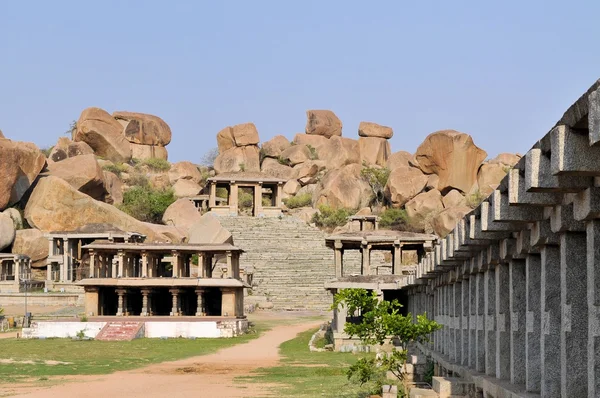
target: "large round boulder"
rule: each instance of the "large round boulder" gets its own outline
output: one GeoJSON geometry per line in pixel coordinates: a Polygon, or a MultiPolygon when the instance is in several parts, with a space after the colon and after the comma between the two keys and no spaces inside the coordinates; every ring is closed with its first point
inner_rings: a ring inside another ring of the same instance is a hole
{"type": "Polygon", "coordinates": [[[123,126],[123,132],[126,139],[130,142],[136,144],[156,146],[160,146],[164,147],[170,143],[172,134],[169,126],[164,120],[157,116],[148,114],[122,111],[115,111],[112,116],[123,126]]]}
{"type": "Polygon", "coordinates": [[[189,242],[195,244],[210,244],[233,243],[233,239],[231,233],[222,226],[217,217],[210,213],[207,213],[202,216],[200,220],[193,224],[190,230],[190,237],[189,242]]]}
{"type": "Polygon", "coordinates": [[[422,192],[426,185],[429,176],[423,174],[419,169],[411,167],[402,166],[396,168],[391,171],[388,181],[385,187],[385,193],[394,207],[398,208],[403,206],[411,199],[421,192],[422,192]]]}
{"type": "Polygon", "coordinates": [[[61,178],[50,176],[40,179],[33,190],[25,208],[25,217],[31,226],[44,232],[57,231],[72,231],[89,224],[110,224],[124,231],[136,232],[147,235],[147,241],[168,241],[167,237],[156,232],[144,224],[113,206],[96,200],[78,191],[61,178]]]}
{"type": "Polygon", "coordinates": [[[369,165],[377,165],[385,167],[391,152],[390,142],[387,139],[374,137],[360,137],[358,141],[361,159],[361,163],[369,165]]]}
{"type": "Polygon", "coordinates": [[[4,249],[12,244],[15,238],[15,231],[14,224],[12,219],[9,215],[4,213],[0,213],[0,250],[4,249]]]}
{"type": "Polygon", "coordinates": [[[419,194],[405,204],[405,208],[408,218],[413,222],[421,223],[426,222],[431,223],[432,218],[438,214],[444,209],[442,201],[442,194],[437,190],[431,190],[419,194]]]}
{"type": "Polygon", "coordinates": [[[104,174],[102,169],[96,160],[94,155],[90,154],[68,158],[59,162],[50,162],[47,167],[51,175],[63,179],[76,189],[98,200],[104,200],[107,193],[104,181],[104,174]]]}
{"type": "Polygon", "coordinates": [[[512,167],[517,164],[520,159],[521,159],[521,155],[517,154],[507,153],[501,153],[494,158],[488,161],[487,163],[492,164],[499,164],[507,166],[512,167]]]}
{"type": "Polygon", "coordinates": [[[163,215],[162,220],[165,225],[172,225],[182,230],[187,235],[189,235],[190,228],[197,222],[201,220],[201,215],[193,202],[187,199],[179,199],[168,207],[163,215]]]}
{"type": "Polygon", "coordinates": [[[32,267],[37,268],[41,268],[46,267],[46,262],[44,261],[48,256],[48,250],[49,248],[48,239],[44,237],[43,232],[36,229],[23,229],[17,231],[12,248],[12,253],[17,254],[23,254],[29,256],[32,262],[32,267]]]}
{"type": "Polygon", "coordinates": [[[482,165],[481,166],[477,176],[477,180],[479,191],[481,196],[486,197],[490,195],[498,186],[507,173],[510,168],[511,167],[500,163],[487,163],[482,165]]]}
{"type": "Polygon", "coordinates": [[[358,133],[360,137],[376,137],[380,138],[389,139],[393,137],[393,131],[391,127],[383,126],[376,123],[362,121],[359,125],[358,133]]]}
{"type": "Polygon", "coordinates": [[[133,159],[151,159],[153,158],[167,160],[168,158],[168,152],[166,148],[161,146],[149,145],[145,145],[130,143],[132,156],[133,159]]]}
{"type": "Polygon", "coordinates": [[[202,187],[194,181],[186,179],[178,179],[172,187],[175,196],[179,198],[184,198],[193,197],[199,194],[202,189],[202,187]]]}
{"type": "Polygon", "coordinates": [[[220,154],[221,153],[235,147],[256,146],[259,142],[259,135],[256,126],[252,123],[244,123],[233,126],[229,126],[221,130],[217,135],[217,141],[220,154]]]}
{"type": "Polygon", "coordinates": [[[361,177],[361,166],[358,164],[350,164],[337,169],[330,170],[323,178],[318,189],[313,196],[314,202],[318,205],[326,204],[336,208],[343,208],[356,209],[368,206],[372,196],[372,190],[368,183],[361,177]]]}
{"type": "Polygon", "coordinates": [[[311,158],[311,152],[308,147],[309,146],[303,145],[293,145],[288,148],[282,152],[281,157],[289,166],[294,166],[303,163],[311,158]]]}
{"type": "Polygon", "coordinates": [[[262,155],[265,157],[277,158],[281,156],[282,152],[289,148],[291,144],[287,138],[281,135],[277,135],[270,140],[263,143],[261,150],[262,155]]]}
{"type": "Polygon", "coordinates": [[[342,123],[338,117],[331,110],[309,110],[305,113],[307,114],[307,122],[305,130],[306,134],[323,136],[327,138],[334,136],[342,136],[342,123]]]}
{"type": "Polygon", "coordinates": [[[465,197],[457,190],[452,190],[444,196],[442,200],[444,208],[459,207],[464,207],[467,205],[465,197]]]}
{"type": "Polygon", "coordinates": [[[285,180],[288,180],[296,178],[296,171],[291,167],[285,164],[281,164],[278,160],[271,158],[265,158],[262,163],[261,168],[262,172],[267,175],[285,180]]]}
{"type": "Polygon", "coordinates": [[[318,135],[296,134],[293,141],[294,145],[305,145],[314,148],[319,152],[321,148],[325,146],[329,141],[328,139],[322,136],[318,135]]]}
{"type": "Polygon", "coordinates": [[[202,175],[197,166],[192,163],[188,161],[183,161],[172,164],[170,169],[168,173],[169,180],[172,185],[180,179],[190,180],[198,184],[202,181],[202,175]]]}
{"type": "Polygon", "coordinates": [[[107,112],[99,108],[92,107],[84,110],[81,114],[77,124],[77,128],[74,137],[74,141],[81,141],[85,142],[94,150],[95,154],[109,160],[116,162],[128,162],[131,158],[131,148],[130,143],[125,137],[123,133],[123,126],[107,112]]]}
{"type": "Polygon", "coordinates": [[[123,203],[123,189],[121,181],[116,174],[108,171],[103,171],[104,179],[104,188],[106,192],[106,195],[103,202],[114,205],[119,205],[123,203]]]}
{"type": "Polygon", "coordinates": [[[48,159],[52,161],[57,162],[69,158],[82,155],[86,155],[94,153],[93,149],[85,142],[72,142],[69,138],[65,137],[60,137],[56,145],[52,149],[49,155],[48,159]]]}
{"type": "Polygon", "coordinates": [[[214,168],[217,174],[229,172],[237,172],[241,171],[256,172],[260,172],[260,156],[258,147],[251,145],[252,146],[234,147],[219,154],[215,160],[214,164],[214,168]]]}
{"type": "Polygon", "coordinates": [[[411,165],[410,163],[414,156],[408,152],[404,151],[399,151],[391,154],[388,158],[386,165],[387,169],[393,170],[399,167],[410,167],[411,165]]]}
{"type": "Polygon", "coordinates": [[[431,133],[418,148],[415,157],[422,171],[427,174],[437,174],[439,178],[438,189],[443,193],[453,189],[457,189],[464,193],[469,192],[476,182],[478,169],[487,156],[486,152],[475,145],[470,135],[451,130],[445,130],[431,133]]]}
{"type": "Polygon", "coordinates": [[[19,202],[25,193],[30,187],[46,164],[46,159],[37,146],[31,143],[22,142],[18,142],[7,139],[0,138],[0,211],[8,206],[19,202]]]}
{"type": "Polygon", "coordinates": [[[435,234],[442,238],[446,237],[455,227],[458,221],[461,219],[473,209],[465,206],[461,206],[459,207],[454,207],[445,209],[435,216],[432,221],[432,227],[435,234]]]}
{"type": "Polygon", "coordinates": [[[338,169],[346,165],[353,164],[360,164],[361,159],[360,156],[360,150],[358,141],[352,139],[335,136],[328,140],[328,143],[319,150],[319,159],[323,159],[326,163],[326,166],[328,170],[338,169]]]}

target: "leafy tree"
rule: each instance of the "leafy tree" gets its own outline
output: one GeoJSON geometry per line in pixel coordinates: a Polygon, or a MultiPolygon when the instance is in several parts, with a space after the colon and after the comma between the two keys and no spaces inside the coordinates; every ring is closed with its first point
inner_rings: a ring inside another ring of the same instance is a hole
{"type": "Polygon", "coordinates": [[[345,225],[349,216],[350,216],[354,213],[351,210],[343,208],[334,208],[328,205],[320,205],[319,208],[319,212],[314,214],[312,220],[318,227],[331,228],[331,229],[336,227],[345,225]]]}
{"type": "Polygon", "coordinates": [[[311,206],[312,202],[312,194],[308,193],[304,193],[304,194],[292,196],[283,200],[283,201],[289,209],[311,206]]]}
{"type": "Polygon", "coordinates": [[[386,228],[399,229],[406,226],[408,223],[408,216],[406,210],[402,209],[394,208],[388,208],[379,215],[379,226],[386,228]]]}
{"type": "Polygon", "coordinates": [[[363,163],[363,167],[361,171],[361,175],[366,181],[370,186],[373,192],[372,202],[378,205],[382,205],[385,201],[385,197],[384,190],[389,178],[391,171],[387,168],[382,168],[370,167],[363,163]]]}
{"type": "Polygon", "coordinates": [[[428,341],[429,335],[442,327],[437,322],[428,319],[426,314],[418,315],[416,324],[412,321],[412,314],[402,315],[400,312],[401,304],[395,299],[391,301],[380,301],[374,291],[370,293],[364,289],[344,289],[335,295],[333,309],[343,306],[347,307],[348,314],[360,314],[359,322],[347,322],[344,329],[345,333],[352,337],[357,336],[363,344],[381,346],[390,341],[394,342],[395,346],[393,351],[380,359],[362,358],[354,365],[348,369],[347,376],[349,380],[357,380],[361,385],[380,376],[381,371],[393,373],[403,384],[405,395],[409,394],[408,383],[405,377],[405,367],[408,357],[408,344],[417,341],[428,341]]]}
{"type": "Polygon", "coordinates": [[[135,186],[124,192],[123,199],[123,204],[118,207],[126,213],[141,221],[156,223],[161,223],[162,216],[166,210],[176,199],[171,189],[159,190],[155,189],[148,185],[135,186]]]}

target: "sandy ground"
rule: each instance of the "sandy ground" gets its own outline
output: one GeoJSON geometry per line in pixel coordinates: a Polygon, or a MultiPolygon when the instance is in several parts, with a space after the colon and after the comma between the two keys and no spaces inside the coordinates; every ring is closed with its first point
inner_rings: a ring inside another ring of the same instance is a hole
{"type": "Polygon", "coordinates": [[[9,391],[6,386],[0,386],[0,396],[9,396],[49,398],[60,397],[110,397],[117,396],[140,397],[167,397],[171,398],[182,397],[262,397],[269,396],[268,386],[252,383],[234,383],[234,377],[251,375],[256,368],[274,366],[279,362],[278,345],[295,337],[298,333],[319,325],[323,321],[303,320],[298,323],[276,326],[258,338],[247,343],[223,349],[213,354],[153,365],[135,370],[100,376],[72,376],[50,381],[64,383],[47,388],[39,387],[30,387],[25,384],[12,386],[9,391]]]}

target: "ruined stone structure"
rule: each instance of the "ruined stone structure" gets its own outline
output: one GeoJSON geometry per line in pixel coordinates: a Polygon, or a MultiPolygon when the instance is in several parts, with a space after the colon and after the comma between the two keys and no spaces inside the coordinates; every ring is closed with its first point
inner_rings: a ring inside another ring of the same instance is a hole
{"type": "Polygon", "coordinates": [[[23,281],[28,281],[31,277],[31,261],[28,256],[19,254],[0,253],[0,292],[4,293],[19,292],[23,281]]]}
{"type": "Polygon", "coordinates": [[[597,81],[564,115],[552,129],[521,159],[483,203],[460,221],[454,230],[419,263],[416,274],[408,279],[408,309],[413,314],[427,313],[443,325],[443,329],[434,334],[432,343],[420,347],[432,356],[441,375],[457,375],[472,382],[481,395],[487,397],[600,397],[600,271],[600,189],[598,185],[600,173],[600,94],[597,81]]]}
{"type": "MultiPolygon", "coordinates": [[[[372,230],[364,230],[357,232],[353,232],[330,236],[326,240],[326,245],[334,251],[335,279],[326,282],[324,287],[334,295],[341,289],[354,288],[360,288],[376,292],[382,300],[389,300],[398,299],[405,302],[406,297],[401,289],[406,286],[409,275],[414,275],[418,261],[433,249],[433,243],[438,238],[434,235],[396,231],[372,230]],[[344,269],[344,254],[351,251],[359,251],[361,258],[359,273],[353,274],[344,269]],[[381,251],[389,253],[391,258],[390,266],[378,267],[371,263],[372,253],[381,251]],[[403,260],[403,252],[415,252],[416,256],[405,256],[406,260],[415,258],[415,262],[411,264],[403,260]]],[[[355,339],[352,339],[344,333],[344,328],[349,315],[346,308],[341,306],[333,310],[333,319],[331,326],[333,332],[335,349],[339,351],[350,349],[359,342],[355,339]]]]}
{"type": "Polygon", "coordinates": [[[237,173],[226,173],[207,179],[210,185],[209,194],[209,207],[211,211],[219,215],[236,216],[240,213],[240,205],[239,196],[240,190],[248,190],[252,195],[251,215],[255,217],[274,216],[278,216],[282,214],[282,188],[286,180],[281,179],[258,173],[239,172],[237,173]],[[220,188],[224,189],[227,193],[226,198],[219,199],[217,193],[220,188]]]}

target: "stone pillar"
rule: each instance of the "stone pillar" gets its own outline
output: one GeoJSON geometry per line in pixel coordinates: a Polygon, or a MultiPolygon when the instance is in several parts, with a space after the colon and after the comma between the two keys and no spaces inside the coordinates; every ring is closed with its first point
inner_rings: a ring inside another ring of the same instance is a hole
{"type": "Polygon", "coordinates": [[[61,267],[61,271],[60,280],[64,282],[69,281],[68,277],[69,261],[69,250],[68,239],[64,237],[63,242],[63,263],[61,267]]]}
{"type": "Polygon", "coordinates": [[[216,205],[216,184],[215,182],[211,182],[210,184],[209,203],[209,208],[214,208],[216,205]]]}
{"type": "Polygon", "coordinates": [[[486,333],[485,344],[486,359],[485,362],[485,371],[486,375],[495,377],[496,373],[496,304],[496,280],[494,268],[488,268],[484,275],[485,293],[484,311],[485,315],[485,335],[486,333]]]}
{"type": "Polygon", "coordinates": [[[151,292],[150,289],[141,289],[142,299],[142,305],[141,316],[149,316],[150,312],[149,307],[149,296],[151,292]]]}
{"type": "Polygon", "coordinates": [[[230,184],[230,191],[229,200],[230,214],[233,215],[238,215],[238,187],[234,180],[230,184]]]}
{"type": "Polygon", "coordinates": [[[526,316],[525,355],[526,371],[525,369],[526,388],[528,392],[540,392],[541,368],[540,348],[541,340],[541,262],[541,256],[534,254],[529,254],[526,259],[525,271],[526,275],[526,316]]]}
{"type": "Polygon", "coordinates": [[[336,278],[340,278],[344,276],[343,265],[343,245],[341,241],[337,240],[334,243],[334,252],[335,272],[335,276],[336,278]]]}
{"type": "Polygon", "coordinates": [[[226,256],[227,272],[227,278],[232,278],[234,277],[233,268],[233,263],[232,254],[231,252],[227,252],[226,256]]]}
{"type": "Polygon", "coordinates": [[[88,316],[94,316],[98,315],[99,305],[98,297],[98,293],[99,289],[96,287],[88,286],[90,287],[85,287],[85,314],[88,316]]]}
{"type": "Polygon", "coordinates": [[[461,295],[462,283],[463,282],[459,281],[453,284],[454,305],[453,313],[454,319],[454,361],[457,363],[461,363],[462,359],[462,321],[461,317],[462,313],[462,304],[461,295]]]}
{"type": "Polygon", "coordinates": [[[124,275],[124,252],[121,250],[119,250],[118,253],[118,268],[117,277],[123,277],[124,275]]]}
{"type": "Polygon", "coordinates": [[[277,189],[276,193],[275,204],[276,207],[281,209],[282,207],[283,186],[283,183],[279,182],[277,185],[277,189]]]}
{"type": "Polygon", "coordinates": [[[587,299],[589,316],[588,325],[588,345],[587,349],[588,355],[588,396],[600,396],[600,310],[600,291],[598,287],[600,286],[600,254],[600,220],[594,220],[587,223],[586,227],[587,231],[587,299]]]}
{"type": "Polygon", "coordinates": [[[177,279],[180,275],[180,257],[179,252],[175,251],[172,251],[172,258],[173,256],[172,265],[172,277],[177,279]]]}
{"type": "Polygon", "coordinates": [[[90,259],[89,268],[89,278],[94,278],[95,276],[95,253],[93,250],[89,250],[90,259]]]}
{"type": "Polygon", "coordinates": [[[254,186],[254,207],[253,211],[255,217],[261,216],[263,214],[262,199],[262,183],[260,183],[254,186]]]}
{"type": "Polygon", "coordinates": [[[49,258],[48,260],[47,258],[47,266],[46,264],[47,270],[47,281],[51,281],[52,279],[52,263],[49,258]]]}
{"type": "Polygon", "coordinates": [[[113,255],[111,258],[111,278],[116,278],[118,274],[118,261],[113,255]]]}
{"type": "Polygon", "coordinates": [[[125,300],[126,290],[124,289],[116,289],[116,293],[118,294],[118,301],[117,316],[123,316],[125,312],[125,305],[126,307],[125,300]]]}
{"type": "Polygon", "coordinates": [[[172,310],[170,314],[172,316],[179,316],[180,314],[179,300],[179,296],[180,290],[178,289],[169,289],[169,291],[172,295],[172,310]]]}
{"type": "Polygon", "coordinates": [[[221,316],[225,316],[230,317],[236,316],[236,302],[235,289],[227,288],[221,288],[222,296],[221,316]]]}
{"type": "Polygon", "coordinates": [[[141,277],[143,278],[147,278],[148,276],[148,262],[147,253],[146,251],[142,251],[141,254],[141,277]]]}
{"type": "Polygon", "coordinates": [[[561,234],[560,255],[561,297],[561,340],[560,344],[561,350],[561,381],[562,397],[588,397],[588,371],[587,367],[588,322],[587,277],[586,233],[567,232],[561,234]]]}
{"type": "Polygon", "coordinates": [[[541,252],[541,330],[542,336],[540,348],[541,362],[541,396],[546,397],[559,397],[561,393],[561,381],[559,375],[561,374],[560,355],[560,336],[561,314],[560,305],[561,301],[560,274],[560,251],[558,246],[543,246],[541,252]]]}
{"type": "Polygon", "coordinates": [[[401,246],[399,241],[395,241],[394,244],[392,260],[393,261],[392,268],[393,266],[392,273],[396,275],[401,275],[402,273],[402,255],[401,246]]]}
{"type": "Polygon", "coordinates": [[[485,372],[485,331],[484,327],[485,309],[484,305],[485,301],[484,274],[480,272],[476,274],[476,314],[476,354],[475,369],[479,372],[485,372]]]}
{"type": "Polygon", "coordinates": [[[204,297],[203,299],[204,289],[202,288],[197,288],[195,291],[197,295],[197,307],[196,316],[206,316],[206,312],[205,308],[204,297]]]}
{"type": "Polygon", "coordinates": [[[347,317],[348,315],[348,311],[346,306],[341,305],[336,308],[335,313],[335,321],[336,319],[334,331],[336,331],[339,333],[344,333],[345,326],[347,317]]]}
{"type": "Polygon", "coordinates": [[[363,241],[361,245],[362,263],[362,270],[361,274],[366,276],[367,275],[371,275],[370,257],[370,253],[371,245],[370,245],[365,241],[363,241]]]}
{"type": "Polygon", "coordinates": [[[476,368],[477,354],[477,287],[476,275],[472,274],[469,279],[469,341],[468,364],[469,368],[474,369],[476,368]]]}
{"type": "Polygon", "coordinates": [[[461,299],[462,305],[462,335],[461,339],[462,343],[461,354],[461,365],[465,366],[469,365],[469,308],[470,303],[469,292],[470,279],[464,279],[462,283],[462,295],[461,299]]]}
{"type": "Polygon", "coordinates": [[[510,379],[510,309],[509,292],[510,288],[509,277],[509,266],[504,263],[500,263],[495,267],[496,285],[496,332],[496,378],[503,379],[510,379]]]}
{"type": "Polygon", "coordinates": [[[526,347],[525,343],[526,327],[525,319],[527,298],[526,295],[526,282],[525,261],[513,259],[509,263],[509,299],[511,319],[510,322],[511,327],[510,350],[510,379],[512,384],[525,384],[526,375],[525,356],[526,347]]]}

